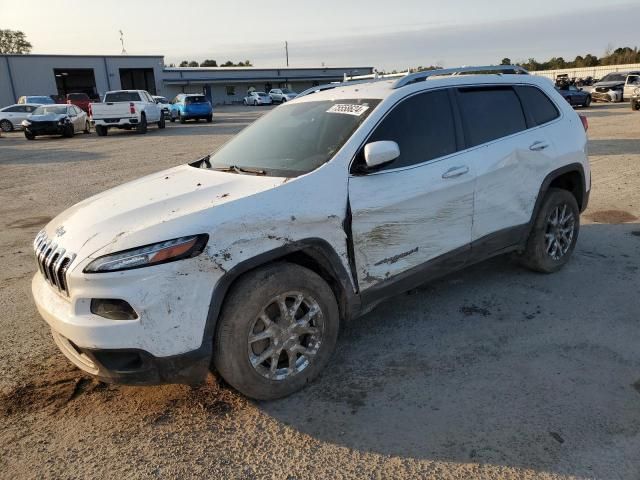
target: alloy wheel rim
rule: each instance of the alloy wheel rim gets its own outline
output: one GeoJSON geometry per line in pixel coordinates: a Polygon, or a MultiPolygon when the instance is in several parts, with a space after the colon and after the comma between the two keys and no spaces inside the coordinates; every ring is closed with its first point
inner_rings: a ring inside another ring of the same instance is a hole
{"type": "Polygon", "coordinates": [[[545,233],[544,237],[545,241],[545,252],[554,260],[559,260],[568,252],[572,244],[575,233],[575,216],[567,204],[562,204],[554,207],[547,218],[545,233]]]}
{"type": "Polygon", "coordinates": [[[278,295],[267,302],[251,325],[247,341],[249,362],[257,373],[269,380],[282,381],[300,373],[312,363],[321,346],[324,328],[324,316],[318,302],[310,296],[298,291],[292,291],[278,295]]]}

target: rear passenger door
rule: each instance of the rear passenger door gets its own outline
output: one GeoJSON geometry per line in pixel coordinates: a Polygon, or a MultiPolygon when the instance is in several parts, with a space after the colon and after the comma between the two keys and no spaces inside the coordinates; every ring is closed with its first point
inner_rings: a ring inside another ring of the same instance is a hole
{"type": "Polygon", "coordinates": [[[464,127],[469,162],[473,164],[477,175],[475,193],[474,216],[472,236],[474,247],[491,249],[498,250],[518,243],[524,227],[530,220],[538,193],[545,175],[552,170],[555,156],[553,143],[545,129],[559,117],[559,111],[553,103],[541,90],[532,86],[491,86],[482,87],[459,88],[457,97],[464,127]]]}
{"type": "Polygon", "coordinates": [[[349,180],[349,199],[352,216],[352,229],[355,261],[360,288],[364,290],[450,253],[448,265],[463,264],[466,260],[471,239],[471,228],[473,215],[474,167],[459,151],[461,144],[459,121],[452,107],[452,95],[448,89],[416,94],[399,102],[378,125],[365,143],[387,140],[394,141],[399,145],[400,157],[379,169],[371,171],[363,168],[364,160],[362,151],[356,157],[349,180]]]}

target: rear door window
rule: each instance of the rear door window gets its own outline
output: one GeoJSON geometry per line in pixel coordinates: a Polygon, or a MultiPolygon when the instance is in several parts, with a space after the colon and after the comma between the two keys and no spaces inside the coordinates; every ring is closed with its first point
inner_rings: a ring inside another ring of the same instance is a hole
{"type": "Polygon", "coordinates": [[[524,109],[529,115],[535,126],[543,125],[559,117],[559,111],[552,101],[542,91],[535,87],[529,86],[516,86],[515,89],[521,100],[524,109]]]}
{"type": "Polygon", "coordinates": [[[459,105],[465,129],[467,147],[472,147],[525,130],[527,127],[520,100],[511,86],[481,87],[458,88],[459,105]]]}
{"type": "Polygon", "coordinates": [[[417,164],[453,153],[457,150],[454,119],[448,92],[444,90],[439,90],[416,95],[404,100],[394,108],[384,119],[375,130],[369,139],[368,143],[387,140],[395,141],[400,146],[400,157],[386,166],[382,170],[393,169],[417,164]]]}

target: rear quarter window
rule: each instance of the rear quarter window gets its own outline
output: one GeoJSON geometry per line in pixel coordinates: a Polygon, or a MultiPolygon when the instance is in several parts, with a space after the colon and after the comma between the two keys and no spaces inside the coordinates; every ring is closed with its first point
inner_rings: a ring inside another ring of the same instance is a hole
{"type": "Polygon", "coordinates": [[[519,99],[512,87],[474,87],[458,89],[460,109],[465,127],[466,141],[467,147],[472,147],[525,130],[527,127],[523,110],[519,99]]]}
{"type": "Polygon", "coordinates": [[[555,105],[544,92],[535,87],[529,86],[516,86],[516,90],[522,102],[523,108],[530,116],[536,126],[545,124],[559,117],[559,111],[555,105]]]}

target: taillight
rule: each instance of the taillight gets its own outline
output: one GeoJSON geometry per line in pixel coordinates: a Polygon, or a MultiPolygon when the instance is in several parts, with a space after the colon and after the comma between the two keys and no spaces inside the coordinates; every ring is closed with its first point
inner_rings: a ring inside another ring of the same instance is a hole
{"type": "Polygon", "coordinates": [[[582,123],[584,130],[587,131],[588,129],[588,120],[586,116],[579,114],[580,119],[582,123]]]}
{"type": "Polygon", "coordinates": [[[92,116],[92,106],[91,102],[88,106],[88,112],[89,116],[92,116]]]}
{"type": "Polygon", "coordinates": [[[70,104],[72,103],[71,100],[66,100],[68,101],[65,103],[70,104]]]}
{"type": "Polygon", "coordinates": [[[136,113],[135,106],[135,105],[132,101],[130,104],[130,112],[131,114],[135,114],[136,113]]]}

